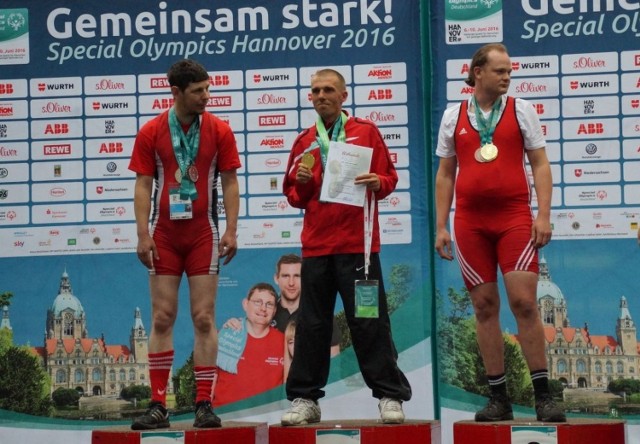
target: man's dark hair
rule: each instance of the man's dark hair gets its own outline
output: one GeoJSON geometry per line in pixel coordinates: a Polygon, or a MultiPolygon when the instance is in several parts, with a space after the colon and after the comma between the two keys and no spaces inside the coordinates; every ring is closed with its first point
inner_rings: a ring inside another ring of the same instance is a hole
{"type": "Polygon", "coordinates": [[[197,62],[191,59],[183,59],[173,64],[169,69],[167,75],[169,85],[178,87],[182,92],[187,88],[189,84],[194,83],[201,82],[209,79],[209,74],[203,66],[197,62]]]}
{"type": "Polygon", "coordinates": [[[271,284],[263,282],[261,282],[256,284],[251,287],[247,294],[247,300],[250,300],[252,295],[255,291],[267,291],[273,295],[276,301],[277,301],[278,298],[277,293],[273,286],[271,284]]]}
{"type": "Polygon", "coordinates": [[[276,276],[278,276],[281,268],[281,265],[286,264],[299,264],[303,263],[301,257],[295,254],[286,254],[282,256],[281,256],[276,265],[276,276]]]}
{"type": "Polygon", "coordinates": [[[481,67],[485,65],[488,60],[488,56],[489,52],[494,51],[502,52],[503,53],[507,53],[507,49],[506,46],[500,43],[490,43],[479,48],[472,57],[471,64],[469,68],[469,74],[466,80],[465,78],[465,83],[473,87],[475,86],[475,76],[474,69],[477,67],[481,67]]]}

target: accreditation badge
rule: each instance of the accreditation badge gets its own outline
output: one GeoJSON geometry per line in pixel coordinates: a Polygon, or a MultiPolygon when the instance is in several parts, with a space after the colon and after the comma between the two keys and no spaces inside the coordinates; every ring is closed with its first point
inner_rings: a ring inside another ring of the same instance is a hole
{"type": "Polygon", "coordinates": [[[192,219],[193,213],[192,202],[190,198],[184,199],[180,198],[180,187],[173,187],[169,189],[169,198],[170,220],[177,220],[192,219]]]}
{"type": "Polygon", "coordinates": [[[379,318],[379,280],[355,280],[355,317],[360,318],[379,318]]]}

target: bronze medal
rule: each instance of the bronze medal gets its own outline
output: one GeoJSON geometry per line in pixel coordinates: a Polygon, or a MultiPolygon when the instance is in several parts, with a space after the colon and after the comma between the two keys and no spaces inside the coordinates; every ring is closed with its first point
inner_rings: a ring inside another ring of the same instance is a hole
{"type": "Polygon", "coordinates": [[[188,167],[187,171],[187,175],[188,175],[190,181],[194,183],[198,181],[199,175],[198,170],[194,164],[193,164],[188,167]]]}
{"type": "Polygon", "coordinates": [[[300,163],[301,163],[306,166],[310,169],[312,168],[315,162],[315,158],[311,153],[307,152],[302,157],[300,163]]]}
{"type": "Polygon", "coordinates": [[[490,143],[483,145],[480,149],[480,155],[485,162],[490,162],[496,159],[498,155],[498,149],[494,144],[490,143]]]}
{"type": "Polygon", "coordinates": [[[176,171],[174,176],[177,183],[181,183],[182,179],[182,174],[180,169],[179,167],[176,171]]]}

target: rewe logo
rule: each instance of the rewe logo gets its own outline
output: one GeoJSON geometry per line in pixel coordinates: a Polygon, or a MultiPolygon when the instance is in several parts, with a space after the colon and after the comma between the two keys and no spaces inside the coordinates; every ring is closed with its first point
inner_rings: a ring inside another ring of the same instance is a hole
{"type": "Polygon", "coordinates": [[[43,152],[45,156],[54,155],[67,155],[71,154],[71,144],[59,144],[55,145],[43,145],[43,152]]]}
{"type": "Polygon", "coordinates": [[[271,116],[259,116],[259,125],[262,126],[270,126],[285,125],[286,123],[286,116],[284,115],[273,115],[271,116]]]}

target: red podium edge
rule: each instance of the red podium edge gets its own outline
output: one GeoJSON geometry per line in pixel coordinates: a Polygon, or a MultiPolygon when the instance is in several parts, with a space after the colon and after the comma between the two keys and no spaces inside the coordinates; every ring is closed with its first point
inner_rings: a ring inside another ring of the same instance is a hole
{"type": "Polygon", "coordinates": [[[454,444],[469,444],[483,442],[498,444],[511,444],[511,427],[516,426],[534,426],[557,427],[557,444],[577,444],[592,443],[625,444],[625,420],[595,419],[570,419],[564,423],[546,423],[534,421],[534,420],[519,419],[511,421],[491,422],[459,421],[454,423],[454,444]]]}

